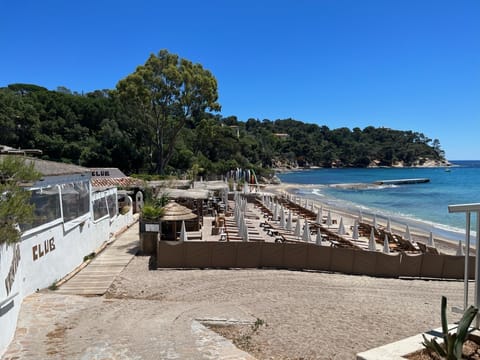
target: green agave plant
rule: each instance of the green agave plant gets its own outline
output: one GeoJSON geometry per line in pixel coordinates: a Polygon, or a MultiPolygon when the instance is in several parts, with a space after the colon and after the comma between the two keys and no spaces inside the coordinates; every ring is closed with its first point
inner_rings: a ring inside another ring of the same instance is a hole
{"type": "Polygon", "coordinates": [[[442,330],[444,342],[443,344],[439,344],[435,339],[429,340],[423,335],[424,342],[421,345],[439,355],[442,359],[451,360],[458,360],[462,359],[462,353],[463,345],[467,339],[468,335],[468,330],[472,322],[478,311],[474,306],[470,306],[464,313],[458,325],[456,333],[448,333],[448,324],[446,316],[447,300],[445,296],[442,296],[441,309],[441,314],[442,330]]]}

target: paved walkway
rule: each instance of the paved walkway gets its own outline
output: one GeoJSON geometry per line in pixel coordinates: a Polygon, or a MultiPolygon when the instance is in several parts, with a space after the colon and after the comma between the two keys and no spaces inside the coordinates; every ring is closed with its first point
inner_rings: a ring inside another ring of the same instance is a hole
{"type": "Polygon", "coordinates": [[[138,247],[138,222],[109,245],[86,266],[59,287],[57,291],[43,291],[30,295],[23,300],[14,338],[1,360],[73,359],[84,360],[116,359],[127,360],[188,359],[255,360],[252,356],[238,349],[232,343],[195,320],[196,316],[191,317],[182,305],[164,301],[129,298],[108,298],[103,295],[134,257],[138,247]],[[153,321],[138,321],[151,318],[153,321]]]}
{"type": "Polygon", "coordinates": [[[109,245],[99,254],[89,264],[73,277],[59,287],[56,293],[66,294],[87,295],[85,296],[103,295],[107,290],[115,279],[128,264],[138,251],[139,239],[139,226],[137,221],[136,223],[119,236],[113,243],[109,245]]]}

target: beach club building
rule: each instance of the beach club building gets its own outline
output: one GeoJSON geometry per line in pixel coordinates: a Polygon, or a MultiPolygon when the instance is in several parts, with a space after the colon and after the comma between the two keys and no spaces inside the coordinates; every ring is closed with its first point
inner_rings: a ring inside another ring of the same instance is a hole
{"type": "Polygon", "coordinates": [[[92,185],[92,170],[83,167],[31,158],[25,158],[27,162],[33,162],[35,168],[43,177],[27,188],[31,193],[31,201],[35,206],[35,221],[28,225],[19,225],[22,232],[21,240],[13,244],[0,244],[0,355],[4,353],[14,335],[21,305],[24,298],[40,289],[48,287],[64,277],[81,264],[85,256],[97,250],[114,235],[135,222],[130,199],[130,207],[124,205],[120,214],[118,203],[117,187],[107,187],[97,188],[92,185]]]}

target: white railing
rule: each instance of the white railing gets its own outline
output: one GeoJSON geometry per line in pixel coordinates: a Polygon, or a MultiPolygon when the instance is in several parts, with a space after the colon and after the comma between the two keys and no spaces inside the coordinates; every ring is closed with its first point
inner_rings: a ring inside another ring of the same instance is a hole
{"type": "MultiPolygon", "coordinates": [[[[465,213],[466,217],[465,254],[464,286],[464,306],[462,312],[466,310],[468,305],[468,289],[469,265],[471,225],[471,213],[477,213],[476,235],[476,239],[475,272],[475,291],[474,304],[477,309],[479,308],[480,300],[480,243],[479,239],[480,231],[480,203],[472,203],[470,204],[463,204],[449,205],[448,208],[449,213],[465,213]]],[[[480,329],[480,318],[477,314],[475,328],[480,329]]]]}

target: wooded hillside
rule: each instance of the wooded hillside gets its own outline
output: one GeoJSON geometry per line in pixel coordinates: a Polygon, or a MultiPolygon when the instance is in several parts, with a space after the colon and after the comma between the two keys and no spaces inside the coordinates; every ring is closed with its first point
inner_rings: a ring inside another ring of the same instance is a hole
{"type": "MultiPolygon", "coordinates": [[[[244,123],[233,116],[226,118],[203,111],[193,120],[188,120],[180,131],[178,139],[174,146],[172,157],[165,170],[166,174],[182,174],[188,172],[202,175],[224,173],[231,169],[239,167],[267,168],[275,166],[367,167],[377,160],[377,165],[390,166],[402,161],[407,166],[429,159],[441,160],[445,157],[438,140],[432,140],[420,133],[373,127],[329,129],[326,125],[320,126],[291,119],[279,120],[264,120],[250,119],[244,123]]],[[[155,154],[145,139],[145,133],[152,131],[125,109],[125,105],[116,91],[100,90],[85,94],[73,93],[64,87],[53,91],[35,85],[14,84],[0,90],[0,144],[21,148],[35,148],[43,150],[43,158],[73,163],[89,167],[117,167],[127,173],[154,172],[157,167],[155,154]]]]}

